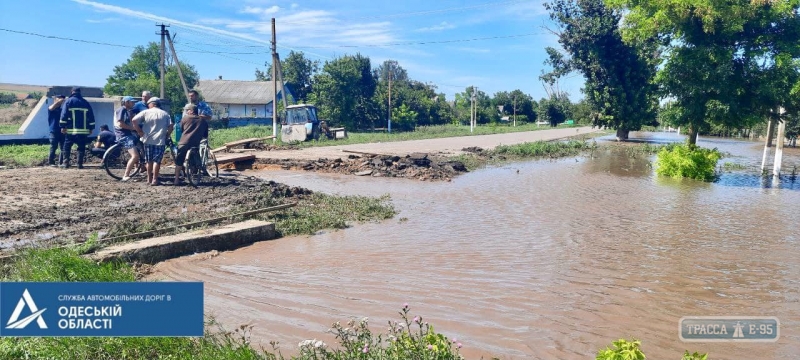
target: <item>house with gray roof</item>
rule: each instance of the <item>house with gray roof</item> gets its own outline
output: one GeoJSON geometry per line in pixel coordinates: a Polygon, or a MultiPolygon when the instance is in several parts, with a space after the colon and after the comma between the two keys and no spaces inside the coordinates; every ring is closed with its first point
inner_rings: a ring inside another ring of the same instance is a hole
{"type": "MultiPolygon", "coordinates": [[[[194,89],[198,91],[205,102],[212,108],[213,119],[227,121],[230,127],[253,124],[272,125],[273,81],[252,81],[224,80],[220,79],[208,80],[200,80],[194,89]]],[[[293,96],[283,83],[278,82],[277,86],[278,92],[278,102],[282,101],[284,93],[293,96]]]]}

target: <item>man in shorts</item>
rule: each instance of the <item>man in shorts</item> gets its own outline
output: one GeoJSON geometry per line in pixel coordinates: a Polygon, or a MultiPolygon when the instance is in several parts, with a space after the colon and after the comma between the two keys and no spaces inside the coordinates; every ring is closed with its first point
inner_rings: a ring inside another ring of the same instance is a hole
{"type": "Polygon", "coordinates": [[[117,142],[121,144],[122,148],[130,154],[131,158],[127,163],[125,172],[121,181],[127,181],[131,179],[129,175],[134,168],[134,166],[138,166],[140,160],[140,156],[137,145],[142,132],[137,123],[133,122],[131,118],[131,111],[134,105],[134,98],[130,96],[125,96],[122,100],[122,106],[116,109],[114,115],[114,126],[117,142]]]}
{"type": "Polygon", "coordinates": [[[155,96],[149,99],[147,104],[149,108],[139,113],[133,117],[132,122],[135,123],[143,122],[142,130],[143,134],[142,140],[145,147],[145,156],[148,178],[148,183],[152,186],[160,185],[159,178],[160,165],[164,155],[167,140],[171,135],[173,128],[171,118],[168,113],[160,108],[160,99],[155,96]]]}
{"type": "Polygon", "coordinates": [[[184,108],[184,112],[180,124],[183,132],[179,141],[177,149],[177,153],[175,159],[176,167],[174,185],[181,185],[180,175],[188,150],[193,147],[199,147],[201,140],[208,137],[208,124],[204,117],[200,116],[197,112],[198,106],[188,102],[184,108]]]}

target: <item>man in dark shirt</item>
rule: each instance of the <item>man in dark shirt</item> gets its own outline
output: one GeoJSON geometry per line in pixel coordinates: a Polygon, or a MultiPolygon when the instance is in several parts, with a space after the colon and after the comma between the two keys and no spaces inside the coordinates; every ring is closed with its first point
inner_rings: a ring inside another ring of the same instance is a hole
{"type": "Polygon", "coordinates": [[[116,135],[110,131],[108,125],[103,124],[100,128],[100,132],[98,136],[94,146],[92,149],[92,154],[100,158],[102,158],[107,150],[116,143],[116,135]]]}
{"type": "Polygon", "coordinates": [[[177,185],[181,184],[180,175],[188,150],[193,147],[199,147],[201,140],[208,138],[208,124],[204,117],[198,114],[198,106],[189,102],[184,108],[184,113],[181,120],[180,125],[182,129],[182,134],[179,141],[175,158],[176,169],[175,174],[174,184],[177,185]]]}
{"type": "Polygon", "coordinates": [[[66,97],[62,95],[58,95],[53,98],[53,103],[48,108],[49,136],[50,148],[49,153],[48,164],[53,167],[57,166],[55,158],[56,149],[59,149],[59,156],[63,150],[64,135],[62,133],[59,124],[61,109],[66,97]]]}
{"type": "Polygon", "coordinates": [[[73,87],[71,94],[62,107],[60,118],[60,125],[61,132],[65,137],[61,167],[66,168],[70,168],[70,154],[73,143],[78,145],[77,164],[79,169],[83,169],[84,152],[89,136],[95,129],[95,119],[92,107],[87,100],[82,97],[80,87],[73,87]]]}

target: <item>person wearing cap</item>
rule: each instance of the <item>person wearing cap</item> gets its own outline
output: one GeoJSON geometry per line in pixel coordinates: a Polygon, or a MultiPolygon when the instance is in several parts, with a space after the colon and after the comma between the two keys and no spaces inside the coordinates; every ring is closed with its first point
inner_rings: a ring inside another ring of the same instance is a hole
{"type": "Polygon", "coordinates": [[[159,174],[161,162],[165,151],[167,140],[171,135],[173,127],[170,115],[165,111],[160,108],[160,98],[153,97],[148,100],[148,109],[141,112],[133,117],[132,122],[137,123],[141,121],[143,122],[141,137],[145,147],[145,156],[148,178],[148,183],[153,186],[159,185],[159,174]]]}
{"type": "Polygon", "coordinates": [[[60,149],[59,154],[60,156],[63,151],[64,135],[62,134],[59,123],[60,121],[61,108],[65,101],[65,95],[57,95],[53,97],[53,103],[48,107],[49,139],[50,147],[48,161],[49,166],[54,167],[58,165],[55,158],[56,149],[60,149]]]}
{"type": "Polygon", "coordinates": [[[190,90],[189,93],[189,99],[191,103],[197,106],[197,110],[195,114],[204,120],[208,121],[211,120],[212,114],[212,109],[208,106],[206,102],[200,100],[198,92],[195,90],[190,90]]]}
{"type": "Polygon", "coordinates": [[[124,174],[121,180],[126,182],[130,179],[129,175],[134,167],[140,162],[140,155],[137,146],[139,139],[138,135],[142,132],[137,123],[133,122],[131,112],[134,106],[135,99],[129,95],[122,98],[122,105],[114,111],[114,128],[117,142],[120,143],[124,150],[129,152],[131,157],[127,164],[124,174]]]}
{"type": "Polygon", "coordinates": [[[59,125],[62,133],[65,137],[62,160],[60,166],[64,168],[70,168],[70,154],[73,143],[78,145],[77,164],[79,169],[83,169],[83,164],[85,153],[85,148],[88,141],[88,136],[95,130],[95,119],[92,107],[87,100],[82,97],[80,87],[73,87],[70,97],[66,100],[62,107],[59,125]]]}
{"type": "Polygon", "coordinates": [[[198,106],[191,103],[187,103],[184,108],[184,114],[181,119],[180,125],[183,132],[179,141],[175,158],[176,169],[175,172],[174,185],[181,185],[180,175],[188,150],[194,147],[199,147],[201,142],[204,138],[208,138],[208,122],[202,117],[197,115],[198,106]]]}

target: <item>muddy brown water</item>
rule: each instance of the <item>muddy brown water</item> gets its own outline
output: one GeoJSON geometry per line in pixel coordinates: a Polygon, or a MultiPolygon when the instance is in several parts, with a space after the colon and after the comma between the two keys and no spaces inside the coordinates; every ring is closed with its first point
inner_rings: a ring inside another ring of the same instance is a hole
{"type": "MultiPolygon", "coordinates": [[[[297,342],[314,338],[334,342],[326,331],[332,322],[367,316],[377,331],[386,331],[386,320],[395,320],[403,302],[446,335],[457,338],[469,358],[593,359],[597,351],[621,337],[641,339],[647,359],[679,359],[684,350],[709,352],[711,359],[800,359],[800,248],[798,232],[800,187],[790,175],[775,184],[745,171],[724,174],[718,183],[705,183],[658,178],[648,165],[652,157],[630,158],[620,151],[579,158],[509,164],[468,173],[446,184],[284,171],[253,172],[264,178],[332,193],[370,195],[390,194],[400,213],[392,220],[309,236],[290,237],[261,243],[211,258],[201,256],[178,259],[159,264],[153,279],[205,281],[206,311],[230,327],[253,324],[253,343],[268,346],[269,340],[279,341],[284,354],[296,352],[297,342]],[[781,322],[780,340],[775,343],[683,343],[678,338],[678,320],[684,316],[776,316],[781,322]]],[[[749,165],[760,163],[761,154],[757,143],[702,138],[699,144],[730,152],[733,157],[722,160],[749,165]]],[[[674,134],[637,134],[655,142],[676,140],[674,134]]],[[[787,155],[786,163],[799,164],[797,151],[787,155]]]]}

